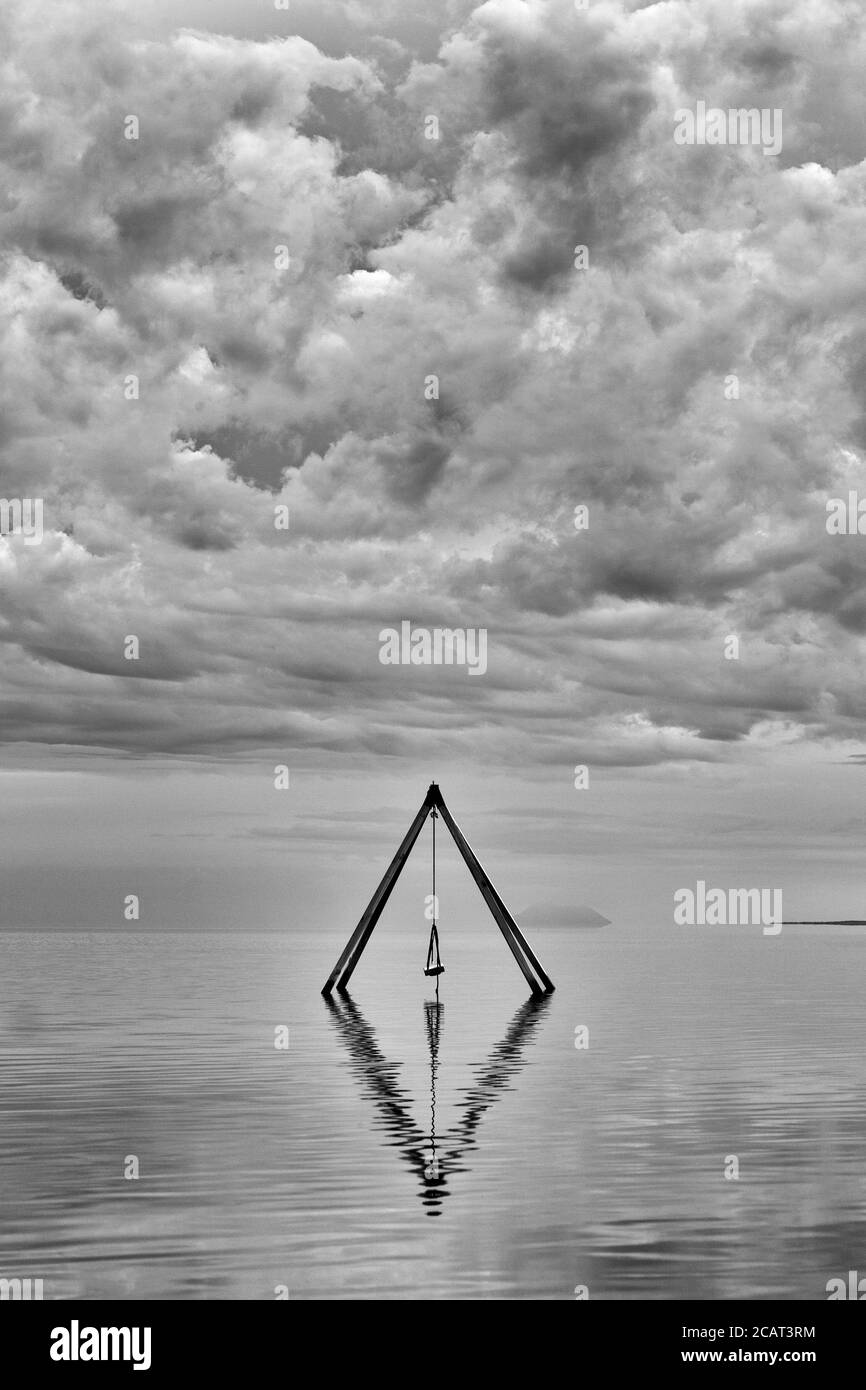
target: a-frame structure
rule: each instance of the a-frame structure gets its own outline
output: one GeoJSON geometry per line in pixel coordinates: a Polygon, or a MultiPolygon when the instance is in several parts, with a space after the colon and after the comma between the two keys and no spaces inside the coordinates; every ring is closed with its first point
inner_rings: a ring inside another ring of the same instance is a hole
{"type": "Polygon", "coordinates": [[[424,801],[391,863],[383,876],[358,924],[322,989],[322,994],[328,998],[335,986],[340,994],[345,994],[351,977],[423,826],[430,812],[435,809],[448,829],[534,996],[540,996],[553,992],[554,986],[448,810],[437,784],[431,783],[424,801]]]}

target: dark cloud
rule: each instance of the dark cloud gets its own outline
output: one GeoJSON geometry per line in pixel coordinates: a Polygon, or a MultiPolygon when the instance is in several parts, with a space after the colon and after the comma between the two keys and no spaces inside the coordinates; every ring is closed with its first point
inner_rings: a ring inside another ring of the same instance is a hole
{"type": "Polygon", "coordinates": [[[866,629],[866,565],[858,537],[827,536],[824,501],[866,486],[863,458],[863,41],[843,0],[740,8],[715,2],[574,7],[570,0],[341,7],[339,23],[299,1],[291,30],[227,3],[170,14],[160,4],[107,25],[104,10],[42,13],[28,2],[2,20],[6,83],[0,125],[4,387],[2,470],[6,494],[44,498],[47,533],[40,546],[0,539],[0,635],[10,655],[2,693],[6,740],[224,757],[271,744],[356,756],[452,753],[457,759],[564,767],[580,756],[609,768],[724,761],[853,737],[863,714],[856,637],[866,629]],[[402,621],[488,629],[489,671],[384,668],[378,660],[378,631],[402,621]],[[784,108],[784,152],[676,146],[673,112],[696,101],[784,108]],[[141,636],[141,663],[123,661],[124,634],[141,636]],[[123,139],[126,113],[140,117],[139,141],[123,139]],[[739,662],[722,656],[728,634],[741,638],[739,662]],[[576,505],[589,506],[589,531],[574,531],[576,505]],[[589,247],[589,268],[574,268],[575,245],[589,247]],[[278,505],[290,509],[289,531],[274,526],[278,505]]]}
{"type": "Polygon", "coordinates": [[[98,287],[89,283],[79,271],[72,269],[58,277],[63,286],[74,298],[91,302],[101,309],[106,306],[107,300],[98,287]]]}

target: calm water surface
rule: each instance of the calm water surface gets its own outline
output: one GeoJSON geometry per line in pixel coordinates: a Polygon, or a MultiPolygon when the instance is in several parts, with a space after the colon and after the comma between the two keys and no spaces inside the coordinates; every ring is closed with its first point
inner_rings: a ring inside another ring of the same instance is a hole
{"type": "Polygon", "coordinates": [[[866,1267],[866,1018],[863,1007],[866,931],[790,928],[770,940],[756,928],[684,929],[627,924],[594,931],[530,933],[558,990],[540,1006],[525,1002],[523,981],[496,931],[442,941],[446,968],[438,994],[421,973],[427,941],[379,930],[353,979],[352,1001],[327,1004],[318,992],[347,931],[326,938],[303,934],[0,934],[0,1275],[44,1278],[45,1297],[270,1298],[284,1284],[293,1298],[571,1298],[580,1284],[595,1298],[824,1298],[828,1278],[866,1267]],[[589,1049],[574,1048],[578,1025],[589,1028],[589,1049]],[[138,1158],[139,1180],[122,1176],[130,1155],[138,1158]],[[739,1161],[739,1181],[723,1176],[730,1155],[739,1161]],[[288,1050],[273,1045],[280,1025],[289,1027],[288,1050]]]}

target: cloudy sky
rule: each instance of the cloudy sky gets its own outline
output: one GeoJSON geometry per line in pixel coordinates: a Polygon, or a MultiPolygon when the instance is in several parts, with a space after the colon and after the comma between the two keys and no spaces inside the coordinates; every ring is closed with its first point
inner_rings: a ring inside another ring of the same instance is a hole
{"type": "Polygon", "coordinates": [[[826,499],[866,494],[865,41],[860,0],[591,0],[583,12],[570,0],[293,0],[286,11],[265,0],[13,0],[0,17],[2,496],[44,499],[44,539],[0,538],[0,803],[5,854],[2,925],[113,925],[128,891],[142,894],[142,925],[351,925],[433,777],[513,908],[544,898],[669,920],[672,888],[696,879],[784,887],[787,915],[866,915],[862,883],[866,538],[827,535],[826,499]],[[488,671],[381,665],[378,632],[402,622],[488,630],[488,671]],[[677,145],[674,112],[697,103],[782,110],[783,148],[677,145]],[[275,790],[273,768],[290,767],[290,790],[275,790]],[[589,790],[573,788],[576,764],[589,766],[589,790]],[[589,529],[574,530],[578,505],[589,507],[589,529]],[[289,506],[289,531],[275,529],[278,506],[289,506]],[[139,638],[139,660],[124,658],[127,636],[139,638]]]}

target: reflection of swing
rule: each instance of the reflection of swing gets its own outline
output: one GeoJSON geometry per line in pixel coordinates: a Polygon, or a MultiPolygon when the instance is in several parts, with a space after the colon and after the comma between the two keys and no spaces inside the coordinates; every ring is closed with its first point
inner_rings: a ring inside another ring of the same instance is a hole
{"type": "Polygon", "coordinates": [[[438,815],[434,806],[430,814],[433,823],[432,846],[432,892],[433,918],[428,949],[426,965],[424,972],[425,976],[438,976],[445,971],[441,962],[439,951],[439,940],[436,919],[438,912],[438,903],[436,897],[436,877],[435,846],[436,822],[438,815]]]}
{"type": "Polygon", "coordinates": [[[438,981],[437,984],[437,999],[435,1003],[429,1001],[424,1004],[431,1063],[431,1110],[430,1157],[424,1168],[425,1181],[438,1183],[440,1178],[440,1169],[436,1146],[436,1079],[441,1021],[444,1005],[438,1002],[438,981]]]}

